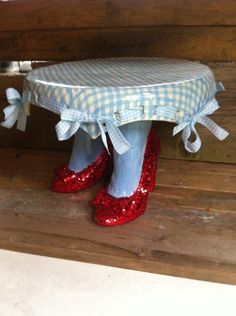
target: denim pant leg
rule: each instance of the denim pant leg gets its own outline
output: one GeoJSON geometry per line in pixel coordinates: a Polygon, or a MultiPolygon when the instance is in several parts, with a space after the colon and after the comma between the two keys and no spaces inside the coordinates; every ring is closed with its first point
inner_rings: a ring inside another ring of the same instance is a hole
{"type": "Polygon", "coordinates": [[[151,127],[152,121],[140,121],[138,122],[133,122],[120,127],[122,133],[132,146],[130,150],[122,155],[119,155],[114,149],[113,159],[114,157],[114,168],[112,176],[111,181],[108,188],[108,193],[113,196],[118,197],[127,197],[132,195],[138,186],[142,169],[143,161],[145,150],[147,138],[151,127]]]}
{"type": "Polygon", "coordinates": [[[104,147],[103,143],[100,136],[94,140],[85,132],[80,128],[77,132],[74,137],[74,140],[72,152],[68,166],[70,170],[77,172],[81,171],[87,167],[95,161],[97,157],[101,152],[104,147]]]}

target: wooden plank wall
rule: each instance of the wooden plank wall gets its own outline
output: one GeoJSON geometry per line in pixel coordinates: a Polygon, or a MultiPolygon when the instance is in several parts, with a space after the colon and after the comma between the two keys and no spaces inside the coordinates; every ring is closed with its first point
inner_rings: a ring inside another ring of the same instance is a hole
{"type": "MultiPolygon", "coordinates": [[[[201,151],[195,155],[189,154],[184,150],[180,135],[171,137],[173,125],[166,123],[155,123],[157,132],[161,140],[162,150],[162,157],[169,158],[224,162],[236,162],[236,128],[235,124],[236,84],[236,0],[219,1],[201,0],[142,0],[100,0],[84,1],[73,0],[67,1],[59,0],[45,1],[16,0],[18,1],[0,2],[0,60],[48,60],[56,62],[68,60],[76,60],[85,58],[119,56],[157,56],[198,60],[209,65],[213,70],[217,79],[224,83],[226,91],[220,94],[218,99],[222,108],[214,114],[214,120],[229,130],[230,136],[223,142],[219,142],[204,128],[198,127],[203,140],[203,145],[201,151]]],[[[8,131],[1,128],[0,133],[0,143],[2,147],[18,147],[52,149],[70,149],[72,141],[62,142],[57,141],[54,126],[58,120],[58,116],[33,106],[26,134],[14,130],[8,131]]],[[[21,90],[24,74],[0,74],[0,93],[1,109],[6,105],[5,95],[4,91],[9,85],[21,90]]]]}

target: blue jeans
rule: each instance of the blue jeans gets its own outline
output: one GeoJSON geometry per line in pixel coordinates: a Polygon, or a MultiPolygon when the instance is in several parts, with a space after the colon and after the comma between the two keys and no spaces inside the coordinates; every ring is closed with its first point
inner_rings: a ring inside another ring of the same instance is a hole
{"type": "MultiPolygon", "coordinates": [[[[137,122],[133,122],[119,127],[122,133],[132,146],[130,150],[120,156],[114,149],[113,152],[114,167],[110,183],[108,187],[108,193],[116,197],[127,197],[132,195],[137,188],[142,170],[143,161],[147,138],[151,127],[151,121],[141,121],[137,122]]],[[[75,135],[72,153],[69,164],[69,169],[77,172],[81,171],[92,163],[101,152],[104,147],[100,136],[96,140],[92,140],[88,134],[81,129],[75,134],[75,135]]]]}

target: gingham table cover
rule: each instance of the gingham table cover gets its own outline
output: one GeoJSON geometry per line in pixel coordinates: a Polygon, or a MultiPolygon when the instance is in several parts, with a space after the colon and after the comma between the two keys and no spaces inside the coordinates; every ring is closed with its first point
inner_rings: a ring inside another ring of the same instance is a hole
{"type": "Polygon", "coordinates": [[[207,117],[220,107],[215,98],[216,92],[223,90],[222,84],[217,84],[209,67],[198,62],[174,59],[139,57],[128,57],[124,58],[117,58],[95,59],[63,63],[33,70],[28,73],[24,81],[23,99],[14,89],[7,89],[8,99],[11,105],[5,109],[5,121],[1,124],[6,127],[10,127],[18,120],[18,128],[24,130],[29,102],[42,107],[61,115],[61,121],[55,126],[59,140],[69,139],[80,127],[94,139],[101,135],[106,148],[107,146],[105,131],[108,132],[115,149],[121,154],[128,150],[132,145],[125,140],[118,127],[133,121],[152,120],[166,121],[177,123],[172,134],[176,134],[181,131],[186,150],[193,152],[197,152],[202,144],[194,125],[198,122],[207,127],[218,139],[222,140],[229,134],[207,117]],[[195,141],[190,142],[189,138],[192,131],[195,135],[195,141]]]}

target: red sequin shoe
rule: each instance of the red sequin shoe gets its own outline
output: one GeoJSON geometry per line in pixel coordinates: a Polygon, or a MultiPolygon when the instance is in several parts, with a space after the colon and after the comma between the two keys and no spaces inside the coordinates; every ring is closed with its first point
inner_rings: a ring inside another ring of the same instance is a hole
{"type": "Polygon", "coordinates": [[[56,175],[52,183],[52,190],[56,192],[64,193],[68,193],[77,192],[88,188],[95,184],[99,180],[101,179],[108,169],[111,157],[105,148],[102,152],[93,163],[83,170],[79,172],[75,172],[69,169],[66,165],[62,165],[58,167],[55,171],[56,175]]]}
{"type": "Polygon", "coordinates": [[[134,220],[145,212],[148,197],[148,193],[154,189],[155,185],[155,180],[157,167],[157,163],[158,155],[160,151],[160,147],[159,142],[157,138],[153,129],[152,129],[149,134],[146,146],[142,171],[138,187],[131,197],[126,197],[118,198],[111,196],[108,192],[108,188],[103,189],[100,191],[92,202],[92,204],[95,210],[92,215],[92,219],[99,225],[104,226],[114,226],[124,224],[134,220]]]}
{"type": "Polygon", "coordinates": [[[62,176],[69,175],[67,174],[71,171],[70,170],[66,164],[62,164],[58,166],[55,169],[55,176],[60,177],[64,177],[62,176]]]}

